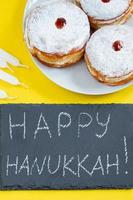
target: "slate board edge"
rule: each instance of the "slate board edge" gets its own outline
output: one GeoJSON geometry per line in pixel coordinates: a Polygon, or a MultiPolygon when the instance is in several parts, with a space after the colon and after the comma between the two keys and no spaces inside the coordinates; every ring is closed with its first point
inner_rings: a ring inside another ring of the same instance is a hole
{"type": "MultiPolygon", "coordinates": [[[[74,186],[69,187],[65,187],[58,189],[60,188],[52,188],[44,186],[39,187],[33,186],[32,185],[28,187],[22,187],[18,185],[17,185],[13,187],[3,187],[1,186],[2,184],[1,176],[0,175],[0,191],[19,190],[51,190],[69,190],[102,190],[100,189],[104,190],[108,189],[109,190],[115,189],[118,190],[120,189],[125,190],[129,190],[133,188],[133,184],[127,186],[125,185],[126,186],[110,187],[106,186],[100,187],[102,186],[88,187],[82,187],[77,189],[77,187],[72,187],[74,186]]],[[[80,106],[84,105],[93,106],[97,105],[101,106],[106,105],[125,105],[123,106],[129,105],[133,105],[132,103],[113,103],[95,104],[88,104],[72,103],[69,104],[65,103],[60,104],[56,103],[46,104],[48,103],[34,103],[36,104],[28,103],[21,103],[23,104],[17,103],[10,103],[6,104],[0,104],[0,106],[5,106],[9,105],[18,106],[31,106],[31,105],[36,107],[42,105],[52,105],[61,106],[65,105],[72,106],[76,105],[75,106],[79,105],[80,106]]],[[[1,107],[0,109],[0,120],[1,118],[1,107]]],[[[1,172],[1,162],[0,164],[0,174],[1,172]]],[[[0,128],[1,126],[1,120],[0,122],[0,128]]],[[[0,133],[0,139],[1,137],[1,131],[0,133]]],[[[0,157],[2,156],[0,153],[0,157]]],[[[1,149],[1,144],[0,147],[1,149]]]]}

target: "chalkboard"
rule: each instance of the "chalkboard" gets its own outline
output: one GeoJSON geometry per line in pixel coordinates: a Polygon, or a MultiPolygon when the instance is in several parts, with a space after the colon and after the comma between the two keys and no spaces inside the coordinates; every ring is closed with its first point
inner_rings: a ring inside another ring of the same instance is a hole
{"type": "Polygon", "coordinates": [[[84,189],[107,188],[133,188],[133,105],[118,105],[114,104],[106,105],[47,105],[43,104],[39,105],[14,105],[0,105],[0,190],[15,189],[84,189]]]}

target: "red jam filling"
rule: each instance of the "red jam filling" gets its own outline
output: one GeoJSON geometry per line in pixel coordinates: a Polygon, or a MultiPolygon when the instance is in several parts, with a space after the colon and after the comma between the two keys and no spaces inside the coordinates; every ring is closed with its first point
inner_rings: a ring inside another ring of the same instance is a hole
{"type": "Polygon", "coordinates": [[[100,0],[104,3],[107,3],[111,1],[109,0],[100,0]]]}
{"type": "Polygon", "coordinates": [[[66,24],[66,20],[63,18],[58,18],[55,23],[55,24],[58,29],[62,29],[66,24]]]}
{"type": "Polygon", "coordinates": [[[120,51],[123,47],[122,42],[120,41],[116,41],[113,43],[113,47],[114,51],[120,51]]]}

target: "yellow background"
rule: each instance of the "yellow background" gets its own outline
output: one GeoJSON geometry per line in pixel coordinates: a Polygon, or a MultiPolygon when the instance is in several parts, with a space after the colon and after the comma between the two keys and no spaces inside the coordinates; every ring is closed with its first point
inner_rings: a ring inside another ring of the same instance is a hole
{"type": "MultiPolygon", "coordinates": [[[[41,73],[36,67],[33,63],[23,40],[22,23],[24,8],[27,0],[0,0],[0,47],[11,53],[20,59],[23,64],[27,64],[31,69],[20,69],[12,68],[15,70],[14,74],[24,83],[30,87],[27,89],[20,87],[15,87],[1,81],[0,82],[0,89],[4,90],[11,96],[18,97],[14,100],[0,100],[0,104],[5,103],[133,103],[133,86],[126,89],[117,93],[109,95],[96,97],[97,96],[89,96],[72,93],[66,90],[61,88],[50,81],[45,77],[41,73]]],[[[83,199],[90,200],[101,200],[110,199],[108,200],[117,199],[125,200],[133,199],[133,190],[116,190],[114,191],[110,190],[106,191],[102,191],[98,190],[99,191],[40,191],[6,192],[0,192],[0,199],[3,200],[36,200],[52,200],[50,199],[59,200],[79,200],[83,199]]]]}

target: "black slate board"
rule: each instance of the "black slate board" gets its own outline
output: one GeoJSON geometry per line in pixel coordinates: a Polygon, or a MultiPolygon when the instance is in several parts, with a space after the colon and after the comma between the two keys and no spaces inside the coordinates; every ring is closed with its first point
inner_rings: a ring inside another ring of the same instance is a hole
{"type": "Polygon", "coordinates": [[[112,104],[110,105],[0,105],[0,112],[0,188],[1,190],[12,189],[75,189],[110,188],[133,188],[133,105],[120,105],[112,104]]]}

